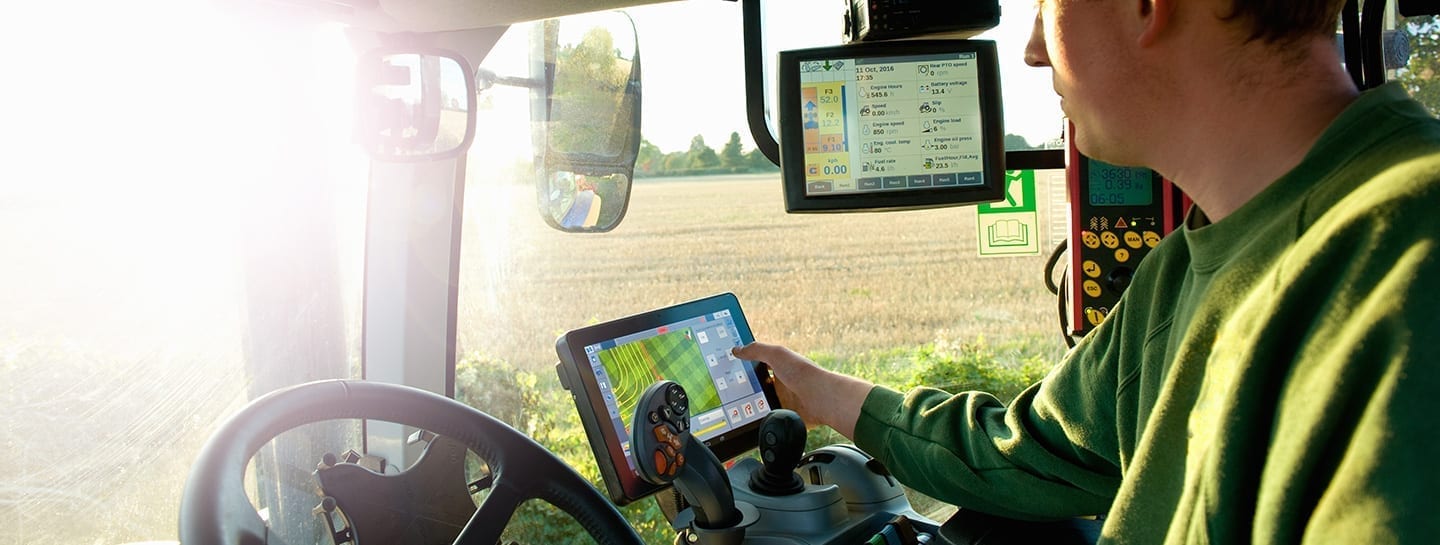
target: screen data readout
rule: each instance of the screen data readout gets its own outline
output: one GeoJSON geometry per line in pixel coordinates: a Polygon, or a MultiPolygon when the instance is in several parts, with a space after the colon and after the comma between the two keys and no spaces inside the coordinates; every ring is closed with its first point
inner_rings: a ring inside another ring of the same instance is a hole
{"type": "Polygon", "coordinates": [[[1088,203],[1093,206],[1149,206],[1153,201],[1152,178],[1153,174],[1151,170],[1137,167],[1122,167],[1087,158],[1088,164],[1088,203]]]}
{"type": "Polygon", "coordinates": [[[891,191],[981,184],[983,179],[981,108],[977,53],[963,52],[874,59],[840,59],[803,61],[800,65],[800,94],[805,160],[806,195],[891,191]]]}

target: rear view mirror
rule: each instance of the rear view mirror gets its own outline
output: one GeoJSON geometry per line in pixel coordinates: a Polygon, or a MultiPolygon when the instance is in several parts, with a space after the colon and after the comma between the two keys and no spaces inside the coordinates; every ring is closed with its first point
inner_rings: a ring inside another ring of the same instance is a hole
{"type": "Polygon", "coordinates": [[[569,232],[607,232],[619,224],[627,209],[640,140],[641,90],[638,43],[632,22],[624,13],[610,12],[548,20],[537,25],[543,62],[531,63],[537,80],[545,83],[533,94],[532,117],[538,121],[534,142],[535,162],[540,173],[536,188],[540,214],[552,227],[569,232]]]}
{"type": "Polygon", "coordinates": [[[468,148],[475,133],[475,97],[472,72],[459,55],[440,51],[418,52],[395,52],[373,51],[357,60],[357,140],[377,160],[402,161],[427,160],[458,155],[468,148]]]}

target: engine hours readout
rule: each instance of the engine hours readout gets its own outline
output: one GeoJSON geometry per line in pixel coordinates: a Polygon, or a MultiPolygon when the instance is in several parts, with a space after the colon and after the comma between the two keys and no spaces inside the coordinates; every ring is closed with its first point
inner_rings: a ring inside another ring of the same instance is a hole
{"type": "Polygon", "coordinates": [[[892,191],[982,184],[984,179],[983,147],[977,53],[961,52],[872,59],[839,59],[803,61],[800,66],[800,93],[806,188],[806,195],[892,191]]]}

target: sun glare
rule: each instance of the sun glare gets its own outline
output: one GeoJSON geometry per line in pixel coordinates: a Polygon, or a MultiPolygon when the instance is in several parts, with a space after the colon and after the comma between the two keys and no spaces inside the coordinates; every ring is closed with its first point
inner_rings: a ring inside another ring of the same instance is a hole
{"type": "MultiPolygon", "coordinates": [[[[14,292],[0,294],[10,311],[0,312],[0,322],[25,323],[24,331],[92,336],[118,321],[138,330],[113,333],[140,349],[179,333],[232,338],[237,327],[247,224],[285,220],[275,206],[292,187],[275,174],[303,163],[323,163],[315,183],[336,190],[339,203],[363,202],[365,160],[349,143],[353,58],[340,27],[296,21],[276,32],[276,14],[236,13],[202,1],[152,0],[148,2],[30,3],[20,8],[27,24],[0,38],[12,61],[6,71],[23,79],[6,78],[0,144],[11,153],[0,166],[0,245],[13,265],[4,269],[14,292]],[[303,126],[314,144],[301,153],[295,146],[295,126],[303,126]]],[[[341,219],[353,231],[354,216],[341,219]]]]}

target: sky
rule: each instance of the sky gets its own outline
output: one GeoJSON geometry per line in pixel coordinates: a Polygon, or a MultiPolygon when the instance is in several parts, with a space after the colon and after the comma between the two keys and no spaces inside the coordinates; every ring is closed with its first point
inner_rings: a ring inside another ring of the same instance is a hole
{"type": "MultiPolygon", "coordinates": [[[[720,150],[732,132],[739,132],[744,151],[755,148],[747,121],[740,3],[716,0],[691,0],[642,6],[626,10],[629,20],[612,12],[562,18],[560,38],[578,40],[588,28],[599,24],[610,29],[618,47],[631,47],[621,39],[633,21],[641,55],[643,93],[642,136],[665,152],[688,150],[692,138],[699,133],[710,147],[720,150]]],[[[979,37],[996,41],[1000,58],[1006,133],[1020,134],[1035,146],[1062,133],[1061,111],[1047,71],[1023,65],[1023,50],[1033,24],[1034,0],[1002,0],[1002,8],[1009,8],[1000,25],[979,37]]],[[[786,0],[765,2],[767,27],[765,59],[773,59],[780,50],[839,45],[844,2],[837,0],[786,0]]],[[[501,131],[484,131],[484,126],[517,126],[528,122],[528,98],[523,89],[496,87],[490,91],[492,108],[482,105],[481,129],[474,145],[510,162],[529,155],[529,141],[501,131]]],[[[481,65],[502,75],[526,75],[529,27],[517,25],[501,41],[481,65]]]]}
{"type": "MultiPolygon", "coordinates": [[[[348,91],[343,85],[354,57],[336,28],[322,33],[312,54],[323,69],[309,75],[315,81],[238,79],[228,75],[264,72],[246,46],[253,30],[206,10],[206,3],[187,0],[149,0],[122,4],[92,2],[84,8],[93,17],[71,18],[72,5],[24,4],[11,19],[0,20],[0,40],[10,75],[29,74],[30,85],[6,85],[7,100],[0,102],[0,115],[11,129],[0,135],[0,142],[25,160],[0,172],[0,210],[11,209],[32,197],[77,195],[75,181],[85,181],[82,193],[101,203],[112,197],[134,198],[134,184],[114,184],[117,173],[153,170],[145,161],[152,150],[164,148],[187,164],[162,163],[169,172],[148,177],[180,187],[194,187],[188,172],[202,171],[265,142],[266,127],[252,126],[262,117],[249,110],[265,107],[257,96],[301,97],[335,117],[339,144],[348,143],[342,131],[349,118],[348,91]],[[214,19],[214,24],[172,25],[164,21],[214,19]],[[66,184],[35,183],[38,179],[63,175],[66,184]],[[194,81],[223,81],[225,86],[198,88],[194,81]],[[77,150],[84,150],[85,161],[75,161],[77,150]],[[46,54],[22,54],[37,48],[46,54]]],[[[643,136],[666,151],[685,150],[696,133],[718,150],[732,132],[740,132],[746,150],[753,148],[745,113],[740,3],[717,0],[691,0],[628,9],[636,25],[644,70],[643,136]]],[[[1001,60],[1007,130],[1036,144],[1059,135],[1061,115],[1048,70],[1025,67],[1020,59],[1033,19],[1034,0],[1004,0],[1001,26],[981,37],[997,39],[1001,60]]],[[[839,44],[843,2],[836,0],[772,0],[766,3],[768,59],[781,49],[839,44]]],[[[477,149],[515,149],[515,156],[528,155],[529,138],[483,133],[477,137],[477,149]]],[[[527,115],[524,107],[509,110],[506,114],[527,115]]],[[[233,167],[219,170],[239,176],[233,167]]]]}
{"type": "MultiPolygon", "coordinates": [[[[740,132],[747,150],[752,147],[745,111],[741,15],[740,3],[711,0],[691,0],[683,2],[639,7],[628,10],[636,25],[641,48],[645,107],[642,120],[642,135],[665,151],[685,150],[694,134],[701,134],[709,145],[718,149],[734,130],[740,132]]],[[[1034,0],[1002,1],[1002,24],[980,37],[997,41],[1001,63],[1007,131],[1025,136],[1033,145],[1060,135],[1061,129],[1059,102],[1051,85],[1049,70],[1030,68],[1022,63],[1023,50],[1033,24],[1034,0]]],[[[839,45],[844,1],[835,0],[771,0],[767,5],[767,59],[782,49],[839,45]]]]}

